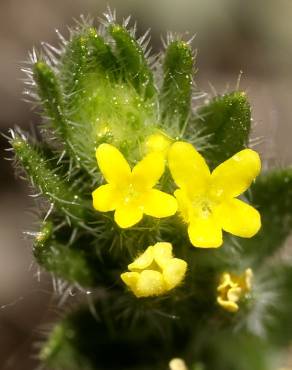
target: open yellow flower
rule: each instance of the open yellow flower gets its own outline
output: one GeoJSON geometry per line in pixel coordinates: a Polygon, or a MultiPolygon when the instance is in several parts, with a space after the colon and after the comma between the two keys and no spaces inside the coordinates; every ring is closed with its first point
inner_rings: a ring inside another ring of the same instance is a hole
{"type": "Polygon", "coordinates": [[[251,268],[245,270],[244,274],[240,275],[236,275],[228,273],[222,274],[221,280],[219,285],[217,289],[218,292],[217,303],[226,310],[230,312],[237,312],[239,308],[238,301],[246,295],[251,289],[251,282],[253,274],[251,268]]]}
{"type": "Polygon", "coordinates": [[[154,245],[147,248],[144,253],[128,266],[129,272],[121,273],[121,277],[124,282],[133,292],[138,297],[143,297],[156,296],[164,294],[180,284],[184,277],[187,269],[187,264],[184,260],[172,257],[172,244],[165,242],[159,242],[154,245]]]}
{"type": "Polygon", "coordinates": [[[180,212],[184,220],[188,225],[188,232],[191,243],[196,247],[209,248],[215,248],[222,245],[222,230],[241,237],[249,238],[255,235],[261,227],[261,221],[259,212],[251,206],[235,198],[248,189],[252,182],[259,173],[261,166],[259,155],[251,149],[245,149],[239,152],[221,164],[211,173],[204,159],[191,144],[183,142],[176,142],[170,147],[168,157],[169,167],[173,178],[179,188],[174,193],[177,199],[180,212]]]}
{"type": "Polygon", "coordinates": [[[177,209],[177,201],[173,196],[153,188],[163,174],[165,167],[165,161],[162,153],[150,153],[139,162],[132,170],[124,157],[118,149],[109,144],[101,144],[96,151],[96,157],[101,172],[108,183],[99,187],[92,193],[93,201],[93,205],[95,209],[102,212],[115,211],[114,217],[117,224],[122,228],[127,228],[133,226],[141,220],[144,214],[159,218],[167,217],[176,213],[177,209]]]}

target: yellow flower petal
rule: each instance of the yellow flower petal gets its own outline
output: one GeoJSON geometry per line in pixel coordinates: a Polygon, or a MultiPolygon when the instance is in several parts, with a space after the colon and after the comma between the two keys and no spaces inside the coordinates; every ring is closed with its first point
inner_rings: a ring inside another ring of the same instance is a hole
{"type": "Polygon", "coordinates": [[[175,198],[171,195],[163,192],[156,189],[152,189],[146,194],[145,193],[144,212],[145,214],[154,217],[161,218],[171,216],[175,214],[177,210],[177,202],[175,198]]]}
{"type": "Polygon", "coordinates": [[[208,167],[204,159],[192,145],[188,143],[182,142],[176,142],[170,147],[168,157],[168,161],[170,170],[173,178],[178,187],[191,190],[190,194],[196,195],[206,191],[206,187],[210,177],[210,172],[208,167]]]}
{"type": "Polygon", "coordinates": [[[232,198],[238,196],[248,189],[252,182],[260,172],[261,166],[261,162],[258,153],[250,149],[244,149],[236,154],[232,157],[221,164],[213,171],[211,177],[212,181],[211,190],[214,195],[232,198]]]}
{"type": "Polygon", "coordinates": [[[237,312],[239,308],[239,306],[234,302],[227,301],[221,298],[222,297],[217,297],[217,303],[221,306],[226,310],[230,312],[237,312]]]}
{"type": "Polygon", "coordinates": [[[222,240],[222,231],[220,225],[216,221],[213,216],[209,215],[211,216],[205,218],[199,217],[192,219],[189,225],[188,230],[189,237],[191,242],[195,247],[206,248],[216,248],[221,246],[223,241],[222,240]]]}
{"type": "Polygon", "coordinates": [[[254,208],[246,203],[238,199],[232,199],[224,202],[215,208],[216,217],[220,220],[223,230],[235,235],[242,237],[249,238],[253,236],[257,233],[261,226],[261,220],[259,212],[254,208]]]}
{"type": "Polygon", "coordinates": [[[118,203],[120,198],[120,194],[119,193],[115,188],[115,187],[109,184],[107,184],[99,187],[92,193],[93,201],[93,207],[98,211],[102,212],[113,211],[118,203]]]}
{"type": "Polygon", "coordinates": [[[173,289],[175,287],[180,284],[184,277],[187,269],[187,264],[184,260],[176,258],[172,258],[174,259],[169,260],[167,264],[165,264],[163,271],[163,275],[167,290],[173,289]]]}
{"type": "Polygon", "coordinates": [[[122,228],[127,228],[132,226],[136,224],[142,219],[143,215],[143,211],[139,208],[134,205],[128,204],[130,205],[122,205],[116,208],[114,216],[115,222],[122,228]]]}
{"type": "Polygon", "coordinates": [[[162,294],[166,292],[164,280],[162,275],[160,272],[153,270],[145,270],[140,273],[140,275],[139,280],[138,280],[135,293],[137,297],[143,297],[154,296],[162,294]]]}
{"type": "Polygon", "coordinates": [[[136,289],[137,283],[140,277],[140,274],[136,272],[125,272],[120,275],[124,283],[134,292],[136,291],[136,289]]]}
{"type": "Polygon", "coordinates": [[[153,247],[153,253],[155,262],[159,265],[160,268],[163,268],[169,261],[172,257],[172,247],[171,243],[165,242],[157,242],[153,247]]]}
{"type": "Polygon", "coordinates": [[[103,143],[99,146],[96,151],[96,156],[99,168],[104,177],[108,183],[118,185],[125,184],[129,182],[131,171],[130,167],[126,160],[120,151],[112,145],[103,143]]]}
{"type": "Polygon", "coordinates": [[[135,183],[135,188],[143,190],[147,189],[151,189],[159,180],[163,173],[165,169],[165,162],[164,158],[162,154],[158,152],[154,152],[147,155],[133,168],[132,173],[132,181],[134,185],[135,183]]]}
{"type": "Polygon", "coordinates": [[[252,286],[253,272],[251,268],[249,268],[245,270],[245,283],[244,287],[247,292],[249,292],[250,291],[252,286]]]}
{"type": "Polygon", "coordinates": [[[241,297],[242,293],[242,288],[238,286],[236,287],[230,288],[227,293],[227,297],[228,301],[234,302],[238,302],[241,297]]]}
{"type": "Polygon", "coordinates": [[[154,248],[153,246],[149,246],[144,252],[144,253],[139,256],[136,260],[129,265],[128,264],[128,269],[132,271],[137,270],[142,270],[148,267],[152,264],[154,257],[154,248]]]}
{"type": "Polygon", "coordinates": [[[190,202],[185,191],[181,189],[177,189],[174,193],[178,203],[178,209],[184,221],[187,223],[189,222],[189,210],[190,202]]]}
{"type": "Polygon", "coordinates": [[[217,287],[217,291],[220,292],[225,292],[226,288],[235,287],[236,285],[231,278],[231,275],[228,273],[223,273],[219,286],[217,287]]]}

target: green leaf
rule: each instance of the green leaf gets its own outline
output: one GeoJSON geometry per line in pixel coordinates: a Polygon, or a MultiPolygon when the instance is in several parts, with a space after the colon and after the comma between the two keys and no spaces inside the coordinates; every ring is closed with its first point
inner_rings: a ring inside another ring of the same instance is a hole
{"type": "Polygon", "coordinates": [[[87,201],[81,198],[77,191],[73,192],[72,191],[65,181],[61,179],[56,171],[57,170],[52,168],[48,159],[38,150],[29,144],[27,140],[17,134],[11,141],[16,157],[29,177],[33,186],[39,191],[66,216],[70,220],[78,224],[83,223],[87,218],[89,210],[89,205],[87,201]]]}
{"type": "Polygon", "coordinates": [[[155,88],[153,82],[153,76],[148,64],[141,46],[139,44],[130,34],[125,28],[118,25],[109,25],[109,32],[115,42],[119,63],[121,67],[121,71],[126,81],[130,82],[143,97],[150,98],[155,94],[155,88]]]}
{"type": "Polygon", "coordinates": [[[45,221],[42,225],[41,229],[35,240],[33,252],[38,263],[48,271],[52,272],[57,276],[61,277],[70,282],[76,282],[85,287],[91,287],[95,285],[97,280],[97,270],[95,265],[94,265],[92,257],[84,252],[80,246],[74,249],[74,246],[63,243],[61,244],[56,238],[53,227],[53,223],[45,221]]]}
{"type": "Polygon", "coordinates": [[[37,90],[43,106],[45,113],[51,120],[53,127],[56,131],[62,138],[66,137],[66,119],[64,115],[63,99],[59,81],[52,68],[42,61],[38,61],[33,67],[33,73],[34,79],[37,85],[37,90]]]}
{"type": "Polygon", "coordinates": [[[251,121],[251,109],[245,93],[241,92],[234,92],[213,99],[206,105],[199,109],[197,113],[198,117],[193,123],[194,129],[203,136],[208,136],[208,147],[202,153],[209,162],[212,168],[213,168],[247,146],[250,131],[251,121]]]}
{"type": "Polygon", "coordinates": [[[87,75],[90,70],[94,69],[90,61],[91,54],[89,51],[89,45],[96,43],[97,34],[95,29],[89,28],[80,33],[73,35],[65,50],[66,50],[62,57],[60,65],[60,77],[66,98],[66,101],[70,108],[77,97],[81,97],[83,93],[82,84],[87,75]]]}
{"type": "Polygon", "coordinates": [[[181,129],[184,126],[190,114],[191,104],[192,81],[192,77],[194,65],[194,60],[191,48],[186,42],[176,40],[169,44],[167,48],[163,67],[164,77],[162,89],[160,98],[161,116],[163,120],[172,124],[177,120],[181,129]]]}
{"type": "Polygon", "coordinates": [[[240,239],[243,246],[243,254],[251,256],[255,264],[262,263],[265,258],[269,257],[281,247],[292,230],[292,168],[271,171],[260,175],[250,190],[249,197],[252,204],[258,209],[261,214],[262,220],[262,225],[261,229],[257,235],[250,239],[240,239]]]}
{"type": "Polygon", "coordinates": [[[112,77],[118,78],[119,70],[119,64],[110,47],[99,34],[95,34],[91,36],[88,42],[89,58],[89,62],[92,66],[92,70],[99,71],[107,76],[112,77]]]}

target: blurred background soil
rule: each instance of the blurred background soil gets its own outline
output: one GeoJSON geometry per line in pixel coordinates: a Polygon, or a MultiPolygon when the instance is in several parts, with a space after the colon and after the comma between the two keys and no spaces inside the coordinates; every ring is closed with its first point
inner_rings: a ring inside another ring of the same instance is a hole
{"type": "MultiPolygon", "coordinates": [[[[73,18],[79,19],[80,14],[91,14],[96,20],[106,9],[107,2],[117,12],[119,20],[131,14],[138,23],[138,33],[141,34],[151,27],[153,51],[161,49],[161,36],[165,36],[167,30],[183,33],[187,39],[196,34],[193,45],[198,51],[197,62],[198,73],[196,81],[199,89],[211,93],[229,91],[235,88],[239,74],[243,72],[239,86],[248,92],[253,109],[254,124],[253,143],[260,143],[255,147],[264,155],[266,166],[278,166],[290,164],[292,159],[291,141],[292,131],[292,113],[291,109],[292,91],[292,2],[288,0],[127,0],[120,1],[85,0],[0,0],[0,132],[7,134],[10,127],[18,126],[33,131],[40,118],[23,99],[21,62],[27,59],[27,52],[34,46],[38,48],[42,40],[55,44],[58,39],[54,30],[59,29],[66,37],[68,33],[67,26],[73,24],[73,18]]],[[[38,280],[37,269],[32,264],[30,243],[25,240],[23,230],[30,230],[33,219],[29,212],[33,200],[26,196],[32,192],[24,183],[15,178],[10,162],[3,160],[11,154],[4,151],[8,147],[6,139],[1,136],[0,141],[0,370],[12,369],[19,370],[33,369],[37,366],[35,345],[42,336],[41,326],[56,314],[55,302],[52,296],[52,279],[44,274],[38,280]]]]}

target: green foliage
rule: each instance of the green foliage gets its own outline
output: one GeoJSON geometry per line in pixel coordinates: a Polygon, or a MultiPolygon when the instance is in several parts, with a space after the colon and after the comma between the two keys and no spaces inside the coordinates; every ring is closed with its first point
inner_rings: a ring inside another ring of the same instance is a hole
{"type": "Polygon", "coordinates": [[[194,129],[200,132],[204,135],[209,135],[209,145],[203,153],[205,158],[208,159],[213,168],[247,146],[250,131],[251,121],[251,113],[250,106],[245,93],[241,92],[234,92],[226,95],[216,97],[204,106],[199,108],[197,112],[197,117],[193,123],[194,129]]]}
{"type": "Polygon", "coordinates": [[[76,242],[72,245],[65,245],[58,240],[56,240],[58,236],[54,232],[53,227],[53,223],[45,221],[42,226],[40,231],[35,241],[33,252],[35,258],[38,263],[47,270],[71,282],[77,282],[82,286],[87,287],[94,286],[98,281],[98,272],[96,268],[97,262],[92,260],[92,256],[79,248],[76,242]]]}
{"type": "Polygon", "coordinates": [[[89,205],[86,200],[82,199],[80,195],[77,191],[72,191],[72,189],[58,174],[57,170],[50,165],[50,160],[45,157],[40,151],[30,145],[26,139],[19,135],[17,135],[11,140],[11,144],[15,152],[16,156],[24,170],[29,175],[31,184],[54,204],[63,214],[66,219],[75,223],[83,223],[90,211],[89,205]]]}
{"type": "Polygon", "coordinates": [[[141,46],[131,35],[125,28],[118,25],[110,25],[109,30],[110,35],[113,37],[116,46],[117,56],[121,70],[121,75],[125,80],[133,85],[139,94],[146,98],[151,98],[155,92],[155,88],[153,82],[153,76],[152,72],[149,68],[148,63],[141,46]]]}
{"type": "Polygon", "coordinates": [[[289,168],[275,170],[262,174],[257,180],[251,189],[248,195],[251,202],[256,205],[262,216],[262,227],[259,233],[253,238],[242,242],[245,253],[249,258],[253,260],[255,264],[261,264],[265,258],[272,256],[283,244],[291,231],[292,225],[292,170],[289,168]]]}
{"type": "MultiPolygon", "coordinates": [[[[251,122],[250,106],[245,93],[237,91],[215,97],[197,108],[192,107],[194,58],[190,44],[174,37],[168,44],[162,58],[156,58],[156,65],[149,60],[144,42],[146,36],[136,41],[133,30],[127,28],[127,20],[120,26],[110,13],[109,21],[98,30],[85,22],[70,31],[70,40],[61,43],[60,51],[48,45],[50,52],[33,57],[31,71],[27,71],[30,85],[35,86],[32,96],[36,94],[43,113],[45,133],[38,144],[20,134],[12,134],[11,143],[18,164],[26,174],[31,184],[50,204],[40,208],[40,231],[36,233],[33,250],[34,257],[41,267],[76,287],[91,288],[93,300],[90,306],[76,307],[61,320],[49,334],[39,357],[48,368],[75,370],[131,369],[136,370],[166,370],[172,357],[183,357],[191,368],[205,370],[271,370],[276,351],[292,339],[289,321],[291,294],[291,266],[280,263],[271,270],[263,263],[282,247],[292,228],[292,183],[291,169],[269,171],[260,176],[246,195],[251,204],[258,208],[262,217],[262,228],[258,235],[250,240],[224,236],[224,245],[216,250],[195,248],[191,245],[179,215],[160,220],[146,217],[138,224],[126,230],[118,228],[111,213],[100,213],[93,210],[91,192],[104,182],[98,170],[95,155],[98,145],[105,142],[116,145],[132,166],[145,155],[148,136],[161,131],[173,140],[179,139],[190,142],[201,151],[212,169],[225,160],[248,145],[251,122]],[[137,299],[122,283],[120,276],[135,257],[157,241],[172,242],[175,256],[188,262],[188,270],[184,283],[161,297],[137,299]],[[239,274],[249,267],[253,267],[255,278],[254,288],[242,303],[239,313],[226,312],[216,303],[217,289],[221,272],[228,271],[239,274]]],[[[159,185],[161,190],[172,192],[174,185],[167,169],[159,185]]]]}
{"type": "Polygon", "coordinates": [[[64,106],[63,97],[59,82],[52,68],[42,61],[35,63],[33,70],[34,74],[34,78],[37,84],[38,93],[43,105],[45,113],[51,120],[52,123],[55,130],[62,138],[66,138],[66,122],[64,116],[64,106]]]}
{"type": "Polygon", "coordinates": [[[164,77],[160,100],[162,121],[163,119],[170,124],[174,124],[174,120],[178,123],[180,128],[182,129],[191,114],[190,110],[192,87],[192,83],[194,64],[194,60],[191,48],[186,42],[178,40],[173,40],[168,46],[165,53],[163,69],[164,77]]]}

